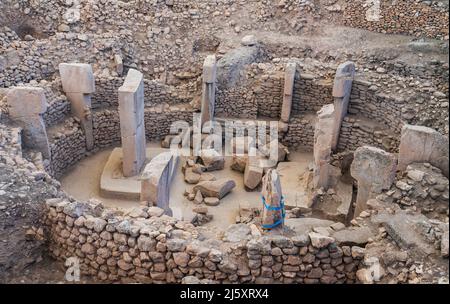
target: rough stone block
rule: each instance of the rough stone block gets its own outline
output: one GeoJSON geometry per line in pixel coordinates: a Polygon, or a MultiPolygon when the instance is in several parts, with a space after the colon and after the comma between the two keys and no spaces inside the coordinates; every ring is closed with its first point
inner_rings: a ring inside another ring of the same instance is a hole
{"type": "Polygon", "coordinates": [[[63,89],[67,93],[78,93],[91,94],[95,92],[95,82],[93,73],[91,65],[87,64],[75,63],[60,63],[59,68],[63,89]]]}

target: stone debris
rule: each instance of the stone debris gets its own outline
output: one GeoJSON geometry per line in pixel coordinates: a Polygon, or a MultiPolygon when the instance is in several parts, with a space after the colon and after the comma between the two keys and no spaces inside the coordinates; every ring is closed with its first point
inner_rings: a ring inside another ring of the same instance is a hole
{"type": "Polygon", "coordinates": [[[195,191],[199,190],[205,198],[206,197],[214,197],[220,199],[221,199],[227,195],[231,190],[237,186],[233,180],[225,179],[218,179],[220,180],[212,181],[208,181],[202,182],[194,186],[194,191],[195,191]]]}

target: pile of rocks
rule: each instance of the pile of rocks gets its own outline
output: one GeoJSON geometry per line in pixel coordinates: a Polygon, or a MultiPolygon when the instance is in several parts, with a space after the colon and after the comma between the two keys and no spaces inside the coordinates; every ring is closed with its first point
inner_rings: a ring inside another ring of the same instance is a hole
{"type": "Polygon", "coordinates": [[[443,175],[440,169],[434,167],[428,163],[413,163],[401,174],[397,178],[390,190],[386,191],[382,197],[383,201],[392,202],[396,203],[403,207],[410,207],[419,211],[427,215],[427,217],[443,220],[448,219],[449,205],[449,179],[443,175]]]}

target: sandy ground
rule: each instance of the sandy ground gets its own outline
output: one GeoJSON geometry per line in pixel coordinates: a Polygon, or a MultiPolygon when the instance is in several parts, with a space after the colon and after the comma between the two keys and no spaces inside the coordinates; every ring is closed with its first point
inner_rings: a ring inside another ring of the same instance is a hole
{"type": "MultiPolygon", "coordinates": [[[[97,153],[81,161],[67,172],[60,180],[64,191],[75,198],[81,200],[87,200],[91,198],[101,199],[106,206],[125,211],[129,210],[140,205],[138,200],[129,200],[105,198],[100,196],[100,178],[102,171],[113,148],[108,148],[97,153]]],[[[214,220],[204,226],[225,229],[230,225],[235,223],[235,219],[238,214],[240,203],[246,206],[261,207],[260,191],[248,192],[244,189],[243,180],[243,174],[230,169],[231,163],[231,158],[227,158],[224,170],[212,172],[217,178],[228,178],[233,179],[236,183],[236,187],[231,193],[221,200],[220,205],[213,207],[208,207],[209,211],[214,217],[214,220]]],[[[171,188],[170,205],[175,214],[181,214],[186,217],[192,213],[192,209],[196,204],[187,200],[183,194],[186,189],[193,187],[184,182],[183,175],[181,171],[181,161],[171,188]]],[[[300,192],[298,180],[313,159],[312,153],[299,151],[291,152],[290,159],[293,165],[288,172],[292,174],[292,178],[287,179],[282,186],[288,193],[294,190],[300,192]]],[[[159,147],[159,143],[148,143],[147,148],[155,148],[159,147]]]]}

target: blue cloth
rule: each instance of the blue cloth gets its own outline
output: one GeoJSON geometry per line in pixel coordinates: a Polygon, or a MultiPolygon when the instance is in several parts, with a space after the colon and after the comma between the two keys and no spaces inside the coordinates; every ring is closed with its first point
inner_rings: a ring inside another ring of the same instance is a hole
{"type": "Polygon", "coordinates": [[[264,207],[265,208],[270,211],[282,211],[282,218],[273,224],[267,225],[263,225],[261,226],[265,229],[271,229],[276,227],[284,223],[285,216],[284,201],[284,196],[281,197],[280,207],[274,207],[267,205],[266,201],[264,197],[265,196],[261,196],[264,207]]]}

